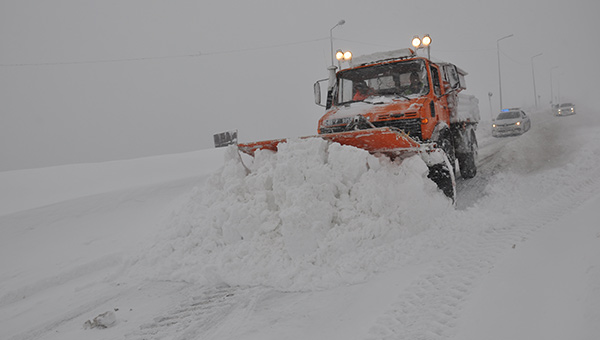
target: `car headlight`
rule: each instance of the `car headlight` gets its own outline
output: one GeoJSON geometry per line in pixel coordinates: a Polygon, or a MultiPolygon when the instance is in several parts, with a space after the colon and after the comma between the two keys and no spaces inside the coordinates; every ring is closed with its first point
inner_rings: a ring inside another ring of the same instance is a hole
{"type": "Polygon", "coordinates": [[[517,122],[514,124],[518,126],[521,125],[521,122],[519,121],[520,122],[517,122]]]}

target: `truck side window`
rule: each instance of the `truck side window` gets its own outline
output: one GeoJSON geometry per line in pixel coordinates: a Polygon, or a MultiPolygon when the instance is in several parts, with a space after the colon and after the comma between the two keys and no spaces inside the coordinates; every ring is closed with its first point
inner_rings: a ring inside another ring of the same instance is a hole
{"type": "Polygon", "coordinates": [[[431,70],[432,78],[433,82],[434,92],[437,96],[440,96],[441,95],[441,91],[439,73],[437,67],[433,66],[431,66],[431,70]]]}

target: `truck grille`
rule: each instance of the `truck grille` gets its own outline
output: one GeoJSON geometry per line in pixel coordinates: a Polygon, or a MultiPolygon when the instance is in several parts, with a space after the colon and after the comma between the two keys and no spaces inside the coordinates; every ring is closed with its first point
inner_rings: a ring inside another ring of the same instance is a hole
{"type": "Polygon", "coordinates": [[[422,139],[421,122],[419,118],[415,118],[413,119],[404,119],[387,121],[383,121],[373,122],[373,125],[377,127],[383,127],[388,126],[397,128],[403,131],[410,136],[415,139],[420,140],[422,139]]]}
{"type": "MultiPolygon", "coordinates": [[[[403,119],[384,121],[377,121],[371,123],[376,127],[394,127],[399,129],[403,131],[414,139],[421,140],[422,138],[421,123],[419,118],[415,118],[411,119],[403,119]]],[[[334,133],[346,131],[345,126],[339,125],[341,126],[334,126],[325,128],[321,128],[321,133],[334,133]]]]}

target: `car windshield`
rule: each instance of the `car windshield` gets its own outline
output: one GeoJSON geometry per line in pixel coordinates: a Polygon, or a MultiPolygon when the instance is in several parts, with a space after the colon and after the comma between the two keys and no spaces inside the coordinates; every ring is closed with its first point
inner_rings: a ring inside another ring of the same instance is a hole
{"type": "Polygon", "coordinates": [[[338,72],[338,90],[337,103],[340,104],[359,101],[364,101],[369,102],[367,98],[381,96],[401,97],[408,98],[420,96],[429,93],[428,76],[424,60],[411,60],[364,67],[342,71],[338,72]]]}
{"type": "Polygon", "coordinates": [[[571,107],[574,105],[571,103],[564,103],[559,106],[561,107],[571,107]]]}
{"type": "Polygon", "coordinates": [[[505,111],[507,112],[502,112],[498,115],[497,120],[510,119],[516,119],[520,118],[520,112],[518,111],[505,111]]]}

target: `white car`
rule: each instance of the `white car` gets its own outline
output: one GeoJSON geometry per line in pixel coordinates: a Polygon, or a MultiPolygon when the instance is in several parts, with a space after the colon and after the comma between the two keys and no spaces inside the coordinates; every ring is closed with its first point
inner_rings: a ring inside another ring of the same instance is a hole
{"type": "Polygon", "coordinates": [[[492,125],[492,136],[497,137],[505,136],[510,135],[520,135],[526,132],[530,129],[531,125],[530,119],[525,112],[517,108],[512,109],[503,109],[502,111],[496,118],[492,125]]]}
{"type": "Polygon", "coordinates": [[[556,116],[559,116],[572,115],[576,113],[575,106],[574,104],[570,103],[563,103],[559,105],[556,111],[556,116]]]}

